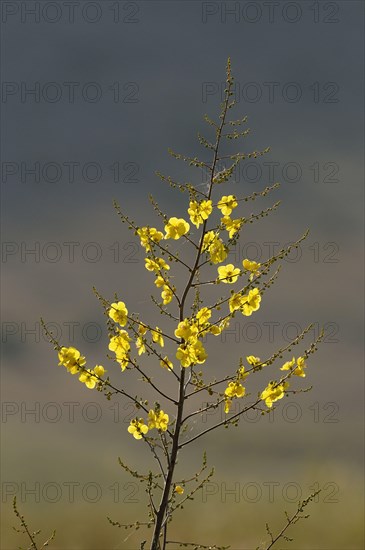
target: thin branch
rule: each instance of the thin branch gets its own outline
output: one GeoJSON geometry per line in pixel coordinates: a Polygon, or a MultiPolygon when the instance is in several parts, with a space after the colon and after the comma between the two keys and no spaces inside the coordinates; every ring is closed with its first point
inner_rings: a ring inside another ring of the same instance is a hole
{"type": "MultiPolygon", "coordinates": [[[[177,458],[178,451],[180,447],[179,440],[185,397],[185,368],[181,366],[180,373],[179,398],[177,415],[171,453],[169,470],[156,520],[152,542],[151,550],[158,550],[160,545],[159,541],[168,502],[170,490],[177,458]]],[[[211,176],[208,195],[208,199],[210,199],[215,179],[214,171],[216,166],[221,135],[229,105],[229,100],[232,81],[230,74],[230,61],[228,61],[227,68],[227,76],[228,84],[225,101],[222,107],[221,119],[221,123],[217,133],[215,151],[211,169],[211,176]]],[[[198,268],[204,240],[204,235],[206,230],[207,220],[204,220],[202,228],[200,240],[194,265],[180,301],[180,321],[184,320],[184,305],[198,268]]]]}
{"type": "Polygon", "coordinates": [[[161,390],[154,384],[149,376],[145,374],[143,370],[135,363],[132,363],[136,369],[145,379],[155,390],[158,394],[165,398],[176,405],[179,403],[174,399],[166,394],[161,390]]]}
{"type": "Polygon", "coordinates": [[[259,404],[262,400],[259,398],[256,402],[246,408],[245,408],[232,416],[228,418],[226,418],[222,421],[199,433],[195,436],[188,440],[180,444],[180,448],[182,448],[196,440],[206,434],[212,431],[221,426],[229,424],[233,419],[237,418],[249,410],[255,407],[259,404]]]}
{"type": "MultiPolygon", "coordinates": [[[[19,529],[14,528],[15,531],[20,532],[26,534],[31,542],[31,546],[27,550],[38,550],[38,547],[35,541],[35,536],[39,535],[41,532],[40,530],[32,532],[30,532],[27,524],[25,520],[23,514],[22,516],[18,510],[16,500],[16,495],[13,500],[13,510],[15,514],[19,520],[23,531],[19,529]]],[[[55,529],[50,536],[42,545],[39,550],[41,550],[49,545],[49,543],[55,538],[56,532],[55,529]]]]}
{"type": "Polygon", "coordinates": [[[148,445],[155,458],[158,463],[162,474],[166,482],[166,473],[163,467],[160,459],[155,450],[154,446],[149,439],[142,434],[143,439],[148,445]]]}
{"type": "MultiPolygon", "coordinates": [[[[265,401],[260,396],[255,402],[248,407],[242,410],[230,417],[214,425],[199,433],[195,436],[181,444],[180,447],[181,448],[192,442],[213,430],[223,425],[226,425],[236,418],[237,418],[249,410],[256,407],[261,401],[265,401]]],[[[306,358],[312,353],[316,350],[316,345],[323,339],[324,333],[323,330],[310,346],[310,348],[303,353],[303,357],[306,358]]],[[[292,366],[294,367],[288,371],[287,374],[281,377],[280,380],[273,385],[273,389],[284,383],[287,379],[291,377],[296,366],[292,366]]]]}
{"type": "MultiPolygon", "coordinates": [[[[291,349],[293,346],[298,344],[313,327],[313,324],[310,324],[293,340],[288,344],[284,347],[280,349],[267,359],[262,360],[259,364],[251,368],[244,372],[248,373],[256,371],[273,364],[275,360],[279,357],[285,352],[291,349]]],[[[229,375],[219,380],[216,380],[208,384],[203,387],[197,389],[186,395],[186,399],[191,398],[189,397],[194,396],[200,392],[205,390],[209,391],[208,390],[217,385],[227,381],[232,380],[236,377],[237,374],[229,376],[229,375]]]]}
{"type": "Polygon", "coordinates": [[[299,501],[297,510],[290,518],[285,511],[287,522],[278,534],[274,537],[271,532],[269,528],[268,524],[266,524],[266,529],[271,538],[271,542],[266,548],[266,550],[270,550],[279,539],[283,538],[288,541],[292,540],[285,536],[284,534],[288,528],[296,523],[301,519],[307,519],[310,515],[300,516],[306,506],[322,491],[318,490],[310,495],[304,501],[299,501]]]}
{"type": "Polygon", "coordinates": [[[177,544],[181,547],[185,547],[192,546],[195,548],[192,550],[229,550],[231,546],[225,546],[207,545],[191,542],[171,541],[166,541],[166,544],[177,544]]]}

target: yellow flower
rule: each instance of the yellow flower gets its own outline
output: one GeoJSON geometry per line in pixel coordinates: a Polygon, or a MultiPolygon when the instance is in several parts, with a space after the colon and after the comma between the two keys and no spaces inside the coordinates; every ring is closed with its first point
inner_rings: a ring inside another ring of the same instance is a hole
{"type": "Polygon", "coordinates": [[[98,365],[92,370],[88,369],[88,370],[82,372],[79,377],[80,382],[84,383],[89,389],[94,389],[98,381],[97,377],[101,378],[104,374],[105,370],[103,366],[98,365]]]}
{"type": "Polygon", "coordinates": [[[226,397],[224,407],[224,411],[227,415],[230,410],[232,404],[232,400],[227,398],[226,397]]]}
{"type": "Polygon", "coordinates": [[[146,348],[145,343],[143,339],[143,337],[146,333],[148,329],[148,327],[142,323],[139,323],[138,327],[138,331],[139,335],[136,340],[136,347],[138,351],[139,356],[140,355],[146,352],[146,348]]]}
{"type": "Polygon", "coordinates": [[[133,435],[135,439],[142,439],[143,435],[145,435],[148,431],[148,427],[149,426],[145,425],[144,421],[141,417],[140,419],[131,420],[130,425],[128,428],[128,432],[132,434],[133,435]]]}
{"type": "Polygon", "coordinates": [[[242,304],[242,295],[238,293],[234,293],[229,300],[229,308],[231,313],[241,308],[242,304]]]}
{"type": "Polygon", "coordinates": [[[206,220],[207,220],[212,211],[212,200],[204,200],[199,203],[196,201],[191,201],[189,205],[188,213],[190,217],[191,222],[198,228],[206,220]]]}
{"type": "Polygon", "coordinates": [[[241,310],[243,315],[247,316],[251,315],[253,311],[255,311],[259,309],[261,300],[261,296],[258,288],[253,288],[255,289],[250,290],[248,295],[242,297],[243,302],[241,310]]]}
{"type": "Polygon", "coordinates": [[[170,238],[176,240],[187,233],[190,228],[189,224],[182,218],[171,217],[165,227],[166,233],[164,239],[169,239],[170,238]]]}
{"type": "Polygon", "coordinates": [[[212,231],[210,231],[205,234],[203,241],[202,252],[209,252],[210,256],[210,261],[215,264],[223,262],[227,258],[228,254],[228,250],[221,239],[212,231]]]}
{"type": "Polygon", "coordinates": [[[295,364],[295,357],[293,357],[291,361],[288,361],[279,369],[283,371],[290,370],[295,364]]]}
{"type": "Polygon", "coordinates": [[[169,417],[167,413],[164,413],[163,409],[156,412],[156,411],[150,410],[148,416],[148,428],[151,429],[155,428],[162,431],[166,431],[168,427],[169,417]]]}
{"type": "Polygon", "coordinates": [[[279,369],[284,371],[289,370],[294,366],[296,362],[297,365],[295,369],[293,370],[292,374],[297,376],[304,377],[306,376],[304,370],[307,366],[303,357],[298,357],[297,361],[295,361],[295,360],[294,356],[292,360],[287,362],[279,369]]]}
{"type": "Polygon", "coordinates": [[[96,388],[95,387],[97,380],[93,375],[93,374],[92,370],[88,369],[88,370],[82,372],[79,377],[79,381],[83,383],[90,389],[96,388]]]}
{"type": "Polygon", "coordinates": [[[140,238],[141,244],[146,250],[147,252],[151,251],[151,241],[154,243],[158,243],[159,241],[163,239],[163,233],[154,228],[142,227],[137,230],[137,234],[138,234],[140,238]]]}
{"type": "Polygon", "coordinates": [[[161,367],[166,368],[168,370],[173,370],[173,363],[169,360],[167,356],[165,356],[160,362],[161,367]]]}
{"type": "Polygon", "coordinates": [[[142,323],[139,323],[138,330],[138,332],[141,336],[145,335],[148,329],[148,327],[142,323]]]}
{"type": "Polygon", "coordinates": [[[202,342],[198,341],[193,345],[195,357],[195,362],[199,364],[203,364],[207,358],[208,356],[202,342]]]}
{"type": "Polygon", "coordinates": [[[295,370],[293,372],[294,375],[302,377],[305,377],[306,375],[304,371],[304,370],[307,366],[303,357],[299,357],[297,360],[297,366],[295,370]]]}
{"type": "Polygon", "coordinates": [[[96,375],[100,378],[104,376],[105,372],[106,372],[103,366],[99,365],[96,365],[93,370],[96,375]]]}
{"type": "Polygon", "coordinates": [[[120,301],[120,302],[116,303],[112,303],[108,313],[110,318],[117,323],[122,326],[126,326],[127,320],[128,311],[125,305],[125,303],[120,301]]]}
{"type": "Polygon", "coordinates": [[[225,395],[228,397],[243,397],[245,394],[245,388],[240,384],[241,383],[237,381],[235,382],[230,382],[228,386],[225,391],[225,395]]]}
{"type": "MultiPolygon", "coordinates": [[[[252,355],[246,357],[247,362],[254,367],[255,367],[260,364],[261,360],[259,357],[256,357],[252,355]]],[[[261,366],[265,366],[265,363],[264,365],[261,366]]]]}
{"type": "Polygon", "coordinates": [[[176,358],[180,361],[182,367],[188,367],[192,365],[194,361],[195,356],[191,346],[187,345],[180,345],[177,350],[176,354],[176,358]]]}
{"type": "Polygon", "coordinates": [[[228,248],[226,247],[221,239],[217,237],[210,246],[209,248],[210,260],[211,260],[213,264],[221,263],[222,262],[227,258],[228,254],[228,248]]]}
{"type": "Polygon", "coordinates": [[[182,367],[188,367],[194,364],[198,363],[203,364],[208,356],[205,349],[200,341],[197,341],[193,344],[184,344],[179,346],[176,353],[176,357],[180,362],[182,367]]]}
{"type": "Polygon", "coordinates": [[[130,338],[126,330],[119,330],[117,335],[111,337],[109,345],[109,350],[114,351],[116,355],[117,355],[130,350],[130,338]]]}
{"type": "Polygon", "coordinates": [[[65,366],[68,371],[72,374],[76,374],[80,371],[80,367],[84,366],[86,364],[86,360],[84,356],[81,356],[80,352],[76,348],[72,347],[66,348],[68,347],[63,347],[59,350],[58,355],[59,361],[59,365],[65,366]]]}
{"type": "Polygon", "coordinates": [[[226,264],[228,265],[218,267],[218,275],[219,273],[218,279],[224,283],[230,283],[228,284],[234,283],[236,282],[240,273],[240,269],[236,268],[235,268],[233,264],[226,264]]]}
{"type": "Polygon", "coordinates": [[[227,257],[228,256],[228,252],[226,247],[220,239],[216,239],[209,248],[210,258],[211,262],[215,264],[223,262],[227,257]]]}
{"type": "Polygon", "coordinates": [[[238,369],[238,379],[240,380],[244,380],[250,374],[249,372],[245,372],[245,368],[246,367],[242,366],[238,369]]]}
{"type": "Polygon", "coordinates": [[[116,357],[116,361],[120,363],[122,370],[124,371],[129,362],[128,353],[130,350],[130,338],[128,334],[125,330],[120,330],[116,336],[112,336],[109,343],[109,350],[114,351],[116,357]]]}
{"type": "Polygon", "coordinates": [[[157,275],[162,269],[166,270],[170,270],[170,266],[161,258],[155,258],[154,260],[150,258],[146,258],[145,261],[145,268],[149,271],[154,271],[157,275]]]}
{"type": "Polygon", "coordinates": [[[161,294],[161,298],[163,299],[163,304],[166,305],[172,301],[173,296],[173,292],[169,286],[165,285],[164,284],[163,290],[161,294]]]}
{"type": "Polygon", "coordinates": [[[116,357],[116,360],[120,365],[123,372],[127,367],[129,363],[129,358],[128,354],[123,355],[125,356],[120,356],[116,357]]]}
{"type": "Polygon", "coordinates": [[[155,261],[150,258],[145,258],[145,267],[148,271],[152,271],[156,272],[160,271],[160,269],[158,265],[155,261]]]}
{"type": "Polygon", "coordinates": [[[225,217],[221,218],[221,222],[225,225],[225,229],[229,232],[229,238],[231,239],[239,230],[243,223],[241,219],[237,219],[233,220],[228,216],[223,216],[225,217]]]}
{"type": "Polygon", "coordinates": [[[222,320],[219,325],[219,326],[222,331],[229,327],[230,323],[230,321],[227,317],[226,319],[222,320]]]}
{"type": "Polygon", "coordinates": [[[233,194],[228,196],[222,196],[221,200],[218,202],[217,206],[221,211],[224,216],[229,216],[234,208],[236,208],[238,205],[236,198],[233,194]]]}
{"type": "Polygon", "coordinates": [[[286,389],[289,387],[289,383],[285,382],[277,385],[275,382],[270,382],[266,389],[261,393],[260,398],[265,401],[266,406],[270,408],[272,407],[273,403],[280,399],[284,397],[286,389]]]}
{"type": "Polygon", "coordinates": [[[161,333],[161,331],[157,325],[155,330],[151,330],[151,333],[153,341],[162,347],[164,347],[164,342],[163,337],[161,333]]]}
{"type": "Polygon", "coordinates": [[[176,485],[174,490],[175,490],[176,493],[180,494],[180,495],[184,493],[184,488],[179,485],[176,485]]]}
{"type": "Polygon", "coordinates": [[[201,308],[196,315],[196,319],[200,322],[199,323],[200,326],[205,324],[210,318],[212,314],[211,310],[209,308],[205,307],[201,308]]]}
{"type": "Polygon", "coordinates": [[[216,336],[221,334],[222,330],[222,328],[220,326],[212,324],[211,326],[210,324],[209,331],[210,333],[216,336]]]}
{"type": "Polygon", "coordinates": [[[159,288],[164,286],[165,285],[165,281],[163,277],[160,275],[158,275],[154,282],[155,286],[159,288]]]}
{"type": "Polygon", "coordinates": [[[184,319],[184,321],[179,322],[177,329],[175,329],[174,333],[177,338],[181,338],[185,340],[186,342],[188,341],[192,342],[191,341],[195,342],[197,339],[198,329],[196,325],[190,323],[188,319],[184,319]]]}
{"type": "Polygon", "coordinates": [[[227,318],[223,320],[217,325],[218,324],[212,324],[207,327],[207,331],[215,336],[219,335],[227,328],[228,328],[230,323],[228,318],[227,318]]]}
{"type": "Polygon", "coordinates": [[[251,272],[250,275],[250,280],[251,280],[256,276],[260,275],[260,273],[259,269],[261,265],[262,264],[255,262],[257,261],[251,261],[247,259],[244,259],[242,263],[244,269],[251,272]]]}
{"type": "Polygon", "coordinates": [[[214,240],[219,237],[213,232],[215,231],[210,231],[206,232],[203,239],[202,252],[206,252],[214,241],[214,240]]]}
{"type": "Polygon", "coordinates": [[[146,348],[145,343],[141,335],[136,340],[136,347],[138,351],[138,355],[142,355],[142,354],[146,353],[146,348]]]}

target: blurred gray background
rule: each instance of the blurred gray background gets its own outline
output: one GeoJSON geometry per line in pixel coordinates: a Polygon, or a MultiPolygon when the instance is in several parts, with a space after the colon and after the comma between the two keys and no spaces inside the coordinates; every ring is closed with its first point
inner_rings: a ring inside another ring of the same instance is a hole
{"type": "MultiPolygon", "coordinates": [[[[261,309],[250,318],[237,318],[226,337],[209,342],[207,367],[214,375],[236,368],[238,356],[270,354],[311,322],[327,328],[327,337],[309,363],[307,379],[298,379],[297,387],[313,386],[313,391],[285,399],[270,417],[243,419],[239,427],[215,432],[185,451],[179,462],[186,475],[197,471],[204,449],[217,472],[204,493],[177,515],[171,529],[171,540],[189,540],[206,544],[230,544],[233,549],[252,549],[266,541],[265,521],[275,530],[284,524],[283,510],[293,511],[298,498],[322,487],[318,502],[311,505],[311,518],[294,528],[291,549],[363,549],[363,347],[363,3],[356,1],[317,2],[83,1],[1,1],[2,89],[1,191],[2,195],[2,521],[2,548],[7,550],[26,543],[11,529],[16,523],[10,506],[14,494],[33,529],[58,530],[53,547],[62,550],[137,549],[140,537],[109,526],[105,516],[124,522],[141,520],[145,511],[144,490],[117,465],[117,457],[145,470],[152,461],[146,450],[125,431],[133,412],[128,401],[107,402],[100,393],[90,391],[57,366],[57,356],[41,333],[39,320],[42,315],[63,345],[76,345],[88,358],[89,364],[104,363],[114,381],[142,394],[141,383],[128,373],[124,377],[106,357],[108,339],[101,308],[91,291],[93,285],[110,300],[115,292],[148,322],[155,318],[149,298],[154,289],[152,275],[144,270],[144,254],[132,232],[120,223],[111,203],[115,198],[138,224],[159,223],[147,199],[151,192],[169,215],[186,216],[186,200],[158,180],[155,170],[198,185],[204,184],[205,175],[168,156],[168,149],[209,160],[196,138],[197,131],[210,135],[202,116],[217,117],[224,82],[227,57],[231,56],[237,103],[232,118],[247,117],[252,132],[245,142],[233,141],[231,151],[271,148],[270,155],[246,163],[223,194],[247,195],[279,180],[281,188],[261,201],[242,206],[242,216],[281,200],[279,211],[247,228],[231,260],[236,265],[245,257],[261,260],[310,229],[309,238],[283,263],[279,279],[263,300],[261,309]]],[[[267,383],[267,375],[249,389],[254,394],[267,383]]],[[[146,363],[150,372],[161,367],[146,363]]]]}

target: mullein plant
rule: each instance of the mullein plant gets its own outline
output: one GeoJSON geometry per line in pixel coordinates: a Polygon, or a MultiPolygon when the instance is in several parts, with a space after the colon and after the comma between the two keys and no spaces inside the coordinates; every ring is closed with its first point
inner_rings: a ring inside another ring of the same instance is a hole
{"type": "MultiPolygon", "coordinates": [[[[89,389],[103,392],[108,399],[126,398],[135,404],[135,415],[128,428],[132,445],[145,445],[151,452],[152,465],[147,475],[134,471],[119,458],[120,465],[130,474],[146,485],[147,519],[124,524],[108,518],[113,525],[144,533],[144,540],[138,543],[141,549],[164,550],[170,546],[168,531],[175,512],[211,479],[214,470],[209,470],[205,453],[201,470],[184,480],[177,476],[177,460],[187,447],[214,430],[235,425],[248,410],[258,410],[263,414],[271,411],[277,402],[289,394],[307,391],[302,385],[302,379],[306,377],[307,362],[323,336],[323,332],[298,354],[293,355],[292,348],[301,346],[312,325],[303,330],[292,342],[263,359],[253,355],[238,358],[231,371],[226,370],[220,378],[213,378],[209,370],[208,340],[221,335],[236,316],[251,317],[262,306],[264,296],[278,276],[280,260],[284,258],[306,238],[308,232],[275,255],[260,263],[246,257],[238,266],[226,260],[247,225],[266,216],[278,209],[279,202],[254,214],[247,215],[244,210],[246,203],[268,195],[280,186],[276,183],[242,198],[221,190],[231,178],[236,168],[247,159],[260,157],[269,152],[269,148],[249,153],[238,152],[228,155],[221,153],[224,140],[239,140],[247,135],[246,118],[229,121],[229,114],[235,103],[232,90],[234,81],[228,59],[225,95],[217,121],[204,117],[214,135],[211,141],[199,134],[200,144],[207,149],[211,159],[210,163],[169,151],[172,156],[193,166],[208,171],[209,180],[206,186],[181,183],[159,173],[160,178],[175,190],[186,193],[185,217],[167,216],[151,196],[151,202],[158,218],[156,227],[140,226],[114,203],[117,213],[139,239],[145,254],[144,264],[160,297],[151,297],[159,313],[166,317],[166,330],[143,321],[123,296],[109,300],[94,289],[107,317],[110,357],[117,366],[106,368],[102,364],[89,368],[86,359],[78,349],[61,345],[42,322],[45,332],[58,353],[59,364],[89,389]],[[141,382],[149,385],[155,399],[153,404],[127,387],[122,377],[126,370],[132,370],[141,382]],[[247,402],[251,379],[260,371],[268,372],[266,381],[259,392],[247,402]],[[219,421],[204,427],[203,414],[220,408],[223,415],[219,421]],[[165,391],[156,380],[156,369],[170,379],[169,388],[176,384],[175,391],[165,391]],[[204,304],[203,294],[217,284],[223,295],[204,304]],[[178,245],[182,241],[192,252],[193,261],[182,259],[178,245]],[[186,281],[183,285],[175,285],[174,270],[186,281]],[[223,160],[225,167],[219,170],[223,160]]],[[[286,516],[286,523],[276,537],[267,525],[269,549],[281,538],[287,539],[285,530],[304,516],[300,515],[304,507],[315,497],[314,493],[299,504],[294,516],[286,516]]],[[[174,540],[175,545],[198,548],[219,548],[223,547],[174,540]]]]}

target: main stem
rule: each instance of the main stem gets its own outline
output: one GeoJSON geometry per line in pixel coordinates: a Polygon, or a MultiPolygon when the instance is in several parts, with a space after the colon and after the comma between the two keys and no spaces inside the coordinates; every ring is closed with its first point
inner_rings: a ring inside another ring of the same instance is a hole
{"type": "MultiPolygon", "coordinates": [[[[177,457],[179,449],[179,439],[182,422],[183,413],[185,398],[185,374],[186,370],[182,366],[180,373],[179,393],[177,414],[168,471],[160,504],[156,517],[156,520],[151,547],[151,550],[160,550],[160,536],[164,520],[167,521],[166,514],[173,477],[174,472],[177,461],[177,457]]],[[[214,175],[218,157],[218,151],[229,103],[230,93],[232,82],[229,80],[221,116],[221,123],[217,131],[217,135],[211,171],[211,175],[208,196],[208,200],[211,198],[214,175]]],[[[201,237],[194,266],[192,270],[188,281],[180,302],[179,315],[180,321],[184,321],[184,305],[198,268],[202,251],[207,220],[203,224],[201,237]]],[[[165,539],[162,550],[165,550],[166,541],[165,539]]]]}

